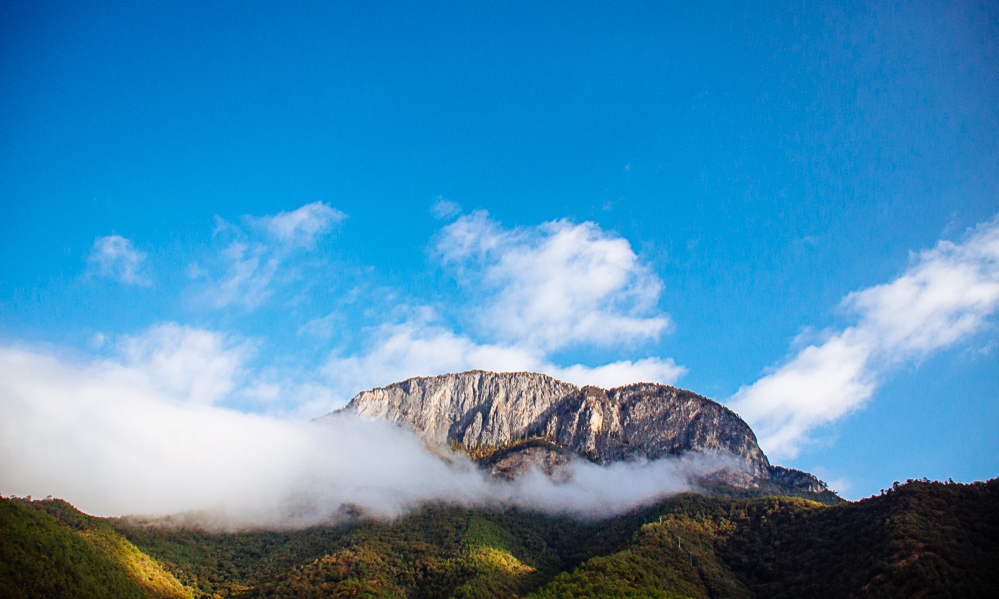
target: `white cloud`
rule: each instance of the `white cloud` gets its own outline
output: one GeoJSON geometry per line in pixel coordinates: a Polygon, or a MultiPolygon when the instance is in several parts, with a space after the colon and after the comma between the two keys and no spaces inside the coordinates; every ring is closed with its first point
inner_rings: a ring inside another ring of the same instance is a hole
{"type": "Polygon", "coordinates": [[[634,361],[626,360],[595,367],[588,367],[579,364],[564,368],[549,365],[543,366],[543,371],[558,379],[581,386],[590,385],[606,388],[611,388],[639,382],[651,382],[665,384],[675,384],[688,370],[678,365],[670,358],[651,357],[634,361]]]}
{"type": "Polygon", "coordinates": [[[256,218],[247,217],[251,223],[265,230],[271,238],[289,247],[297,247],[310,248],[314,246],[317,238],[331,230],[333,226],[340,223],[348,217],[345,213],[319,202],[315,202],[301,207],[291,212],[282,211],[276,215],[256,218]]]}
{"type": "Polygon", "coordinates": [[[104,277],[114,278],[123,283],[149,287],[152,283],[148,276],[143,272],[142,265],[146,258],[146,254],[135,249],[131,241],[119,235],[96,237],[88,261],[93,271],[104,277]]]}
{"type": "Polygon", "coordinates": [[[786,364],[750,386],[744,386],[725,403],[751,425],[758,437],[760,445],[771,458],[790,458],[796,455],[808,432],[816,427],[833,421],[858,408],[871,397],[875,387],[874,374],[869,368],[869,361],[874,347],[855,329],[849,329],[818,346],[814,345],[805,348],[786,364]]]}
{"type": "Polygon", "coordinates": [[[461,207],[458,203],[447,200],[442,196],[438,196],[435,202],[430,209],[431,215],[435,218],[441,220],[448,219],[458,215],[462,212],[461,207]]]}
{"type": "Polygon", "coordinates": [[[188,265],[187,272],[187,277],[192,280],[196,280],[207,276],[208,272],[203,269],[196,262],[192,262],[188,265]]]}
{"type": "Polygon", "coordinates": [[[443,373],[479,369],[500,372],[528,371],[545,373],[559,379],[579,385],[595,385],[607,388],[637,382],[657,382],[672,385],[687,371],[669,359],[651,358],[635,361],[621,361],[597,367],[575,365],[565,368],[551,364],[539,350],[514,345],[480,344],[435,324],[436,318],[432,310],[423,307],[413,318],[401,323],[381,325],[373,335],[367,352],[349,357],[332,356],[322,369],[323,374],[344,401],[361,391],[416,376],[431,376],[443,373]]]}
{"type": "Polygon", "coordinates": [[[606,345],[637,340],[656,340],[669,327],[670,319],[656,308],[663,284],[654,272],[639,261],[627,240],[607,233],[594,223],[575,224],[565,220],[553,221],[538,226],[506,230],[480,211],[459,219],[442,230],[437,242],[437,249],[444,263],[455,267],[460,281],[479,295],[478,324],[485,331],[501,340],[548,351],[580,343],[606,345]]]}
{"type": "Polygon", "coordinates": [[[222,252],[223,259],[229,263],[225,276],[209,289],[209,294],[217,306],[242,305],[250,309],[260,306],[273,294],[271,283],[281,263],[281,257],[275,256],[269,247],[260,243],[251,244],[240,242],[234,242],[222,252]]]}
{"type": "Polygon", "coordinates": [[[859,316],[857,324],[832,335],[823,343],[806,347],[784,364],[752,385],[743,387],[729,400],[729,406],[749,422],[760,438],[760,445],[771,457],[794,457],[808,438],[808,432],[860,408],[874,393],[879,377],[901,362],[924,357],[982,329],[999,304],[999,221],[999,217],[972,230],[961,244],[941,240],[936,247],[914,255],[912,265],[894,281],[849,294],[842,305],[859,316]]]}
{"type": "Polygon", "coordinates": [[[861,315],[859,328],[876,337],[879,346],[894,351],[902,357],[924,353],[948,346],[965,336],[980,329],[999,302],[999,218],[980,226],[961,245],[942,240],[935,248],[923,251],[914,257],[914,264],[900,277],[893,282],[849,294],[843,304],[861,315]]]}

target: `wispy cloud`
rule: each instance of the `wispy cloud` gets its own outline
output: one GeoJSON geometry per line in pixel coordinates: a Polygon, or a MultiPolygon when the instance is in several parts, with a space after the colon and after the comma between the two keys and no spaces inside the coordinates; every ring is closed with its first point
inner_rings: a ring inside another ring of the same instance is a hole
{"type": "Polygon", "coordinates": [[[135,249],[132,241],[118,235],[109,235],[95,239],[91,252],[87,260],[90,267],[90,272],[95,273],[103,277],[113,278],[122,283],[148,287],[153,283],[143,269],[143,264],[146,259],[146,254],[135,249]]]}
{"type": "Polygon", "coordinates": [[[331,232],[333,228],[347,218],[346,214],[317,201],[290,212],[281,212],[276,215],[258,217],[244,216],[245,230],[221,219],[216,229],[216,233],[236,237],[219,253],[219,259],[224,266],[224,273],[214,280],[202,265],[195,263],[188,266],[190,279],[207,279],[203,285],[205,294],[216,307],[239,306],[252,310],[266,302],[274,292],[274,284],[280,272],[294,256],[313,249],[319,238],[331,232]]]}
{"type": "Polygon", "coordinates": [[[221,254],[222,259],[229,264],[222,279],[210,283],[207,293],[217,308],[235,305],[241,305],[249,309],[253,309],[263,304],[273,293],[271,283],[281,263],[281,258],[271,252],[271,248],[261,243],[249,243],[234,241],[221,254]]]}
{"type": "Polygon", "coordinates": [[[339,315],[335,313],[332,313],[322,317],[311,319],[301,326],[297,331],[298,335],[310,335],[324,339],[330,339],[334,333],[334,325],[339,315]]]}
{"type": "Polygon", "coordinates": [[[462,210],[460,205],[457,203],[446,199],[442,196],[438,196],[430,210],[432,216],[437,219],[442,220],[452,218],[460,214],[462,210]]]}
{"type": "Polygon", "coordinates": [[[742,388],[728,401],[729,405],[753,426],[765,451],[773,457],[794,457],[808,440],[808,432],[860,408],[870,399],[883,375],[901,363],[920,359],[983,329],[989,317],[999,305],[999,217],[972,229],[962,242],[940,241],[936,247],[913,254],[911,266],[898,278],[889,283],[850,293],[841,304],[857,316],[857,324],[840,331],[828,331],[825,342],[806,347],[754,384],[742,388]]]}
{"type": "Polygon", "coordinates": [[[577,224],[564,220],[553,221],[534,227],[506,229],[481,210],[459,219],[442,230],[435,246],[443,263],[454,268],[457,277],[478,301],[477,320],[480,329],[503,342],[511,342],[547,351],[578,344],[610,345],[628,341],[657,339],[670,325],[670,318],[656,308],[663,284],[657,275],[639,260],[627,240],[607,232],[591,221],[577,224]]]}
{"type": "Polygon", "coordinates": [[[316,202],[301,207],[291,212],[282,211],[276,215],[260,217],[247,217],[248,222],[265,230],[270,238],[287,248],[311,248],[315,245],[317,238],[330,231],[332,227],[346,219],[347,215],[320,202],[316,202]]]}

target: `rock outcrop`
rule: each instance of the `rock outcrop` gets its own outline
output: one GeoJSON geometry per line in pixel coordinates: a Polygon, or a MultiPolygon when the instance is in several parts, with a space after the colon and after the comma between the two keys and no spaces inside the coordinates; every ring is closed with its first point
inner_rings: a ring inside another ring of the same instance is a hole
{"type": "Polygon", "coordinates": [[[496,475],[509,477],[533,463],[552,475],[574,455],[602,463],[639,459],[652,460],[689,451],[711,450],[730,454],[743,460],[748,478],[739,479],[746,487],[766,481],[812,493],[824,492],[825,484],[809,474],[770,465],[750,427],[732,411],[711,400],[691,392],[666,385],[642,383],[607,390],[589,386],[580,388],[539,373],[501,373],[473,371],[429,377],[418,377],[358,394],[346,407],[321,418],[331,418],[343,413],[384,419],[415,432],[428,441],[444,447],[460,447],[475,456],[496,475]]]}

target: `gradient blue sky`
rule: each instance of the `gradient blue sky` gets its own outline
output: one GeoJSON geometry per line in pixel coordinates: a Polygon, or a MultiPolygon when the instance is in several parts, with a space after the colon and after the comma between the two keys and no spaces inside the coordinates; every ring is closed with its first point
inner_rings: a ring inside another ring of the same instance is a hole
{"type": "Polygon", "coordinates": [[[994,2],[830,3],[316,3],[36,2],[0,4],[0,343],[10,355],[50,355],[67,364],[118,364],[191,401],[285,418],[309,418],[341,405],[363,387],[460,368],[534,367],[581,382],[624,382],[632,377],[670,382],[729,404],[752,423],[774,462],[819,473],[851,499],[911,477],[982,479],[999,475],[999,346],[996,328],[999,189],[999,8],[994,2]],[[797,368],[813,358],[833,368],[797,368]]]}

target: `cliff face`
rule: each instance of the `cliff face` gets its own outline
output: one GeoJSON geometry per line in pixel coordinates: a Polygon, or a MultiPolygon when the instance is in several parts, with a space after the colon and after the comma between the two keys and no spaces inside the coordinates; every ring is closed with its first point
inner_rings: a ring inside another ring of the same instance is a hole
{"type": "Polygon", "coordinates": [[[771,466],[748,425],[732,411],[705,397],[666,385],[642,383],[606,390],[595,387],[580,388],[542,374],[473,371],[429,377],[418,377],[358,394],[347,406],[322,418],[351,413],[367,417],[383,418],[416,432],[428,441],[446,447],[455,443],[473,451],[510,444],[518,439],[541,438],[545,443],[535,443],[494,456],[486,463],[496,475],[510,476],[533,463],[551,474],[573,454],[603,463],[642,458],[652,460],[693,450],[711,450],[729,453],[744,460],[749,478],[769,480],[810,492],[821,492],[825,485],[810,475],[771,466]]]}
{"type": "Polygon", "coordinates": [[[429,441],[446,447],[454,440],[469,448],[501,444],[512,439],[525,436],[530,426],[551,407],[578,389],[574,386],[537,373],[492,373],[481,370],[430,377],[419,377],[360,393],[344,408],[333,413],[355,413],[361,416],[384,418],[393,423],[413,430],[429,441]]]}

